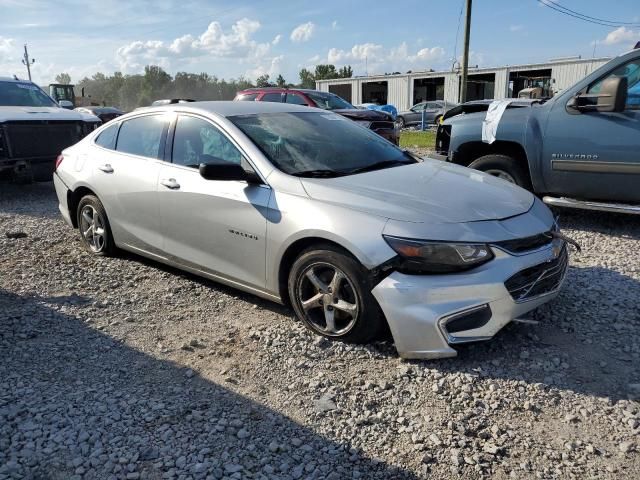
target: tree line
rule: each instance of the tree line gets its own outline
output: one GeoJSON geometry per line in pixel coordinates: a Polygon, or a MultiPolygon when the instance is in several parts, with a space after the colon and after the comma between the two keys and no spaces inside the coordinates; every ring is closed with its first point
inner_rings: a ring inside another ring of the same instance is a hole
{"type": "MultiPolygon", "coordinates": [[[[142,106],[149,106],[154,100],[166,98],[188,98],[196,100],[232,100],[238,91],[248,88],[274,86],[284,87],[315,88],[315,80],[338,78],[350,78],[353,74],[351,66],[346,66],[338,69],[333,65],[315,65],[314,71],[303,68],[299,73],[300,82],[296,84],[287,83],[283,76],[279,75],[272,81],[269,75],[259,76],[254,83],[242,77],[226,80],[207,73],[196,73],[179,72],[172,76],[159,66],[151,65],[145,66],[143,74],[125,74],[118,72],[108,75],[99,72],[90,77],[85,77],[77,83],[75,88],[76,96],[84,95],[90,97],[92,103],[109,106],[116,106],[126,111],[142,106]]],[[[71,84],[71,78],[66,72],[56,76],[56,83],[71,84]]]]}

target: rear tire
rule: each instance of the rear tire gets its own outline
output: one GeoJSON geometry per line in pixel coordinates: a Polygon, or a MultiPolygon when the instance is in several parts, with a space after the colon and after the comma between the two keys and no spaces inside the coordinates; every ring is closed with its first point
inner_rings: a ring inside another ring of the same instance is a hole
{"type": "Polygon", "coordinates": [[[77,208],[77,223],[83,247],[90,253],[94,255],[105,256],[112,256],[115,250],[115,246],[108,219],[105,209],[99,199],[93,195],[86,195],[80,201],[77,208]]]}
{"type": "Polygon", "coordinates": [[[329,244],[313,247],[301,253],[292,266],[288,281],[288,290],[290,299],[296,314],[306,327],[318,334],[331,339],[352,343],[367,343],[379,335],[385,323],[381,310],[371,292],[372,286],[366,269],[355,259],[337,247],[329,244]]]}
{"type": "Polygon", "coordinates": [[[492,175],[531,191],[532,187],[528,173],[516,159],[507,155],[497,154],[489,154],[481,157],[472,162],[469,167],[492,175]]]}

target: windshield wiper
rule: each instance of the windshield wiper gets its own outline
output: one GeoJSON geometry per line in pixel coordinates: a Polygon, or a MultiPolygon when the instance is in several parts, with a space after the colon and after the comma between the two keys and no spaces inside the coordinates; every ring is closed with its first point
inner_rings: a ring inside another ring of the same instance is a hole
{"type": "Polygon", "coordinates": [[[383,169],[396,166],[412,164],[417,163],[416,161],[396,160],[386,160],[378,162],[369,165],[351,170],[347,173],[352,174],[362,173],[371,171],[383,169]]]}
{"type": "Polygon", "coordinates": [[[329,169],[317,169],[313,170],[306,170],[297,172],[290,174],[299,177],[326,178],[330,178],[342,176],[346,173],[343,172],[329,169]]]}

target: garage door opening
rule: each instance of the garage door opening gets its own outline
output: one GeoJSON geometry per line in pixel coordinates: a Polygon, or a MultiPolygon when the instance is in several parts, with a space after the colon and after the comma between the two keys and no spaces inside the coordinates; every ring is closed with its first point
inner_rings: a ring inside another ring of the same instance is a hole
{"type": "Polygon", "coordinates": [[[352,102],[352,89],[351,84],[329,84],[329,92],[339,96],[345,100],[350,103],[352,102]]]}
{"type": "MultiPolygon", "coordinates": [[[[467,82],[467,101],[477,100],[492,99],[494,98],[495,84],[495,73],[489,74],[477,74],[469,75],[467,82]]],[[[459,86],[461,83],[461,79],[459,79],[459,86]]]]}
{"type": "Polygon", "coordinates": [[[388,92],[388,81],[380,81],[378,82],[366,82],[362,84],[362,103],[373,103],[381,105],[387,104],[388,92]]]}
{"type": "Polygon", "coordinates": [[[512,98],[517,98],[519,93],[524,89],[533,88],[539,88],[540,97],[550,97],[553,95],[552,88],[552,81],[551,77],[552,73],[551,69],[541,69],[539,70],[529,70],[513,72],[510,72],[509,77],[509,89],[508,96],[512,98]]]}
{"type": "Polygon", "coordinates": [[[424,101],[443,100],[444,98],[444,77],[436,77],[432,78],[414,79],[413,88],[413,105],[424,101]]]}

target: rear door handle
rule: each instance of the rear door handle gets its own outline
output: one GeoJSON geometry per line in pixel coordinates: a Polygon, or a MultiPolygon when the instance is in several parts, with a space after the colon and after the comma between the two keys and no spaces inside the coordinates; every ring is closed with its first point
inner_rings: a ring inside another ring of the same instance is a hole
{"type": "Polygon", "coordinates": [[[170,189],[178,189],[180,188],[180,184],[173,178],[168,178],[170,179],[162,179],[160,182],[162,185],[170,189]]]}
{"type": "Polygon", "coordinates": [[[110,164],[103,164],[98,167],[99,170],[106,173],[113,173],[114,171],[114,170],[110,164]]]}

